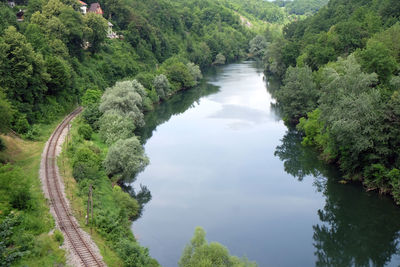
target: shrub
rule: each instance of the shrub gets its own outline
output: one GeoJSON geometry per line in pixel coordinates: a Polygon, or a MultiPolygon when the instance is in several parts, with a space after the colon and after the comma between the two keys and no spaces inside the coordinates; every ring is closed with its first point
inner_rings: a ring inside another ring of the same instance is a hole
{"type": "Polygon", "coordinates": [[[54,232],[54,237],[55,241],[57,241],[61,247],[61,245],[62,245],[64,241],[64,237],[61,231],[57,229],[54,232]]]}
{"type": "Polygon", "coordinates": [[[33,141],[38,140],[38,139],[40,135],[40,129],[39,125],[36,125],[36,124],[29,128],[29,129],[25,135],[24,136],[26,139],[31,140],[33,141]]]}
{"type": "Polygon", "coordinates": [[[91,104],[83,110],[82,115],[83,119],[91,126],[93,130],[97,130],[98,129],[98,125],[97,123],[102,114],[99,110],[98,105],[96,104],[91,104]]]}
{"type": "Polygon", "coordinates": [[[93,131],[91,127],[89,127],[91,126],[87,124],[83,124],[79,126],[78,131],[79,135],[80,135],[86,140],[90,140],[93,133],[93,131]]]}
{"type": "Polygon", "coordinates": [[[20,115],[16,120],[13,128],[17,133],[24,134],[29,130],[29,126],[30,127],[25,115],[20,115]]]}

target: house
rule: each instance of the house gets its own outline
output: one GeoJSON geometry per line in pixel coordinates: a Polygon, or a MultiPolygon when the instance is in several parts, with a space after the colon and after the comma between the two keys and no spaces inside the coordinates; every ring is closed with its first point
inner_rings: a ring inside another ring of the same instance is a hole
{"type": "Polygon", "coordinates": [[[16,14],[17,21],[20,22],[24,21],[24,11],[20,9],[16,14]]]}
{"type": "Polygon", "coordinates": [[[92,12],[98,14],[103,15],[103,12],[99,3],[92,3],[90,6],[89,10],[86,12],[92,12]]]}
{"type": "Polygon", "coordinates": [[[86,3],[82,1],[78,1],[81,6],[80,5],[80,9],[82,13],[82,14],[86,14],[87,12],[87,5],[86,3]]]}
{"type": "Polygon", "coordinates": [[[111,22],[108,22],[107,37],[111,39],[119,38],[118,37],[118,36],[115,32],[114,33],[112,29],[113,25],[111,22]]]}

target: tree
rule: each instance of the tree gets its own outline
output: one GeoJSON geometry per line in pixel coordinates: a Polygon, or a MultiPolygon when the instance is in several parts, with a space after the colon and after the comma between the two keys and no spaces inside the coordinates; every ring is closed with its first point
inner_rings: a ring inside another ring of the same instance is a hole
{"type": "Polygon", "coordinates": [[[193,78],[193,79],[195,82],[196,85],[201,78],[202,80],[202,74],[200,69],[199,66],[198,66],[191,62],[190,62],[186,64],[187,67],[189,72],[193,78]]]}
{"type": "Polygon", "coordinates": [[[224,65],[226,63],[226,59],[224,55],[220,53],[219,52],[216,56],[215,61],[212,63],[215,65],[224,65]]]}
{"type": "Polygon", "coordinates": [[[306,116],[307,112],[312,111],[317,105],[317,101],[319,97],[319,93],[313,79],[311,68],[306,66],[304,67],[289,67],[285,76],[284,82],[284,86],[277,92],[276,97],[279,102],[282,106],[284,116],[286,121],[290,123],[297,123],[301,117],[306,116]]]}
{"type": "Polygon", "coordinates": [[[89,50],[93,52],[94,53],[99,51],[101,43],[106,39],[107,33],[108,22],[101,15],[92,12],[88,13],[84,16],[84,21],[89,29],[86,32],[86,38],[87,40],[90,44],[89,50]]]}
{"type": "Polygon", "coordinates": [[[102,95],[102,93],[100,90],[96,89],[87,89],[82,97],[82,105],[84,106],[88,106],[92,105],[97,104],[99,103],[102,95]]]}
{"type": "Polygon", "coordinates": [[[268,44],[267,41],[264,36],[260,35],[258,35],[252,39],[249,44],[250,46],[249,52],[251,53],[253,57],[262,59],[263,57],[268,44]]]}
{"type": "Polygon", "coordinates": [[[163,100],[169,95],[171,89],[170,86],[169,82],[167,78],[164,74],[159,74],[161,75],[158,75],[154,78],[153,85],[156,91],[158,96],[163,100]]]}
{"type": "Polygon", "coordinates": [[[10,104],[2,90],[0,90],[0,133],[4,133],[8,132],[11,125],[11,122],[13,117],[14,111],[12,108],[11,104],[10,104]]]}
{"type": "Polygon", "coordinates": [[[104,166],[107,173],[110,177],[115,177],[118,181],[128,183],[134,182],[138,173],[144,170],[145,166],[150,162],[145,154],[142,146],[136,136],[130,138],[122,140],[118,140],[116,143],[111,146],[103,163],[104,166]]]}
{"type": "Polygon", "coordinates": [[[185,248],[181,257],[179,261],[179,267],[189,267],[194,266],[211,267],[215,266],[222,267],[256,267],[257,265],[255,262],[250,262],[246,259],[240,259],[234,256],[231,256],[227,248],[216,242],[208,243],[205,238],[205,231],[200,227],[196,227],[194,235],[189,244],[185,248]]]}
{"type": "Polygon", "coordinates": [[[130,196],[129,194],[123,191],[122,190],[120,186],[116,185],[113,188],[113,196],[115,200],[129,219],[130,220],[132,220],[138,215],[140,207],[138,201],[130,196]]]}
{"type": "Polygon", "coordinates": [[[118,111],[114,110],[108,110],[100,117],[99,122],[99,133],[101,138],[106,144],[110,145],[121,139],[125,139],[130,137],[134,135],[133,131],[135,130],[134,122],[130,117],[124,116],[118,111]]]}
{"type": "Polygon", "coordinates": [[[43,101],[43,98],[47,90],[46,83],[50,77],[46,71],[44,62],[41,55],[35,53],[31,45],[27,42],[25,37],[17,31],[15,27],[11,26],[6,29],[2,38],[0,38],[0,87],[4,88],[6,93],[18,110],[28,114],[28,120],[30,121],[34,120],[33,115],[31,114],[33,107],[43,101]]]}
{"type": "Polygon", "coordinates": [[[381,42],[372,40],[367,43],[367,48],[363,50],[358,53],[363,69],[369,73],[375,72],[378,76],[380,81],[386,82],[390,79],[392,74],[397,70],[399,66],[397,63],[395,58],[391,55],[391,51],[381,42]]]}
{"type": "Polygon", "coordinates": [[[146,95],[146,92],[144,88],[140,83],[135,80],[131,81],[117,82],[113,87],[107,88],[102,97],[101,102],[99,109],[101,112],[105,112],[109,110],[114,110],[119,111],[121,115],[126,116],[131,118],[134,122],[135,127],[140,127],[144,125],[143,113],[142,112],[143,103],[143,99],[146,95]]]}

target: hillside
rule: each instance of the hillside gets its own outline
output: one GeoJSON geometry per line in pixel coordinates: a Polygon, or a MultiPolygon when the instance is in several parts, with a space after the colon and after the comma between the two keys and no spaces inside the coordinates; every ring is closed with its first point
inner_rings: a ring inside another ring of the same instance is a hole
{"type": "Polygon", "coordinates": [[[400,170],[399,131],[400,127],[399,96],[399,74],[400,54],[399,45],[400,23],[400,2],[391,0],[379,1],[354,1],[332,0],[314,15],[304,20],[285,25],[282,37],[276,39],[266,50],[264,59],[266,71],[283,79],[283,86],[275,93],[287,124],[294,126],[305,135],[302,144],[316,147],[321,153],[321,157],[327,161],[337,163],[347,179],[362,182],[367,190],[375,190],[392,196],[396,202],[400,205],[400,170]]]}
{"type": "MultiPolygon", "coordinates": [[[[85,2],[71,0],[29,1],[20,0],[14,2],[0,1],[0,126],[1,169],[0,232],[5,239],[0,246],[0,260],[5,266],[18,265],[49,266],[55,264],[65,264],[64,252],[57,247],[64,242],[59,231],[48,234],[54,226],[37,178],[40,155],[46,140],[60,118],[80,103],[86,107],[83,115],[74,122],[70,138],[59,161],[74,214],[88,232],[90,227],[84,225],[88,186],[93,183],[94,211],[93,238],[99,247],[107,264],[111,266],[158,266],[157,262],[149,256],[149,250],[138,245],[130,229],[131,222],[140,216],[144,204],[152,198],[150,193],[145,186],[138,192],[121,190],[125,183],[134,181],[135,175],[145,167],[148,161],[141,144],[134,133],[143,124],[143,114],[153,109],[153,105],[166,100],[178,91],[196,86],[201,78],[201,70],[213,65],[224,64],[241,58],[247,54],[248,41],[256,34],[242,19],[248,15],[232,8],[231,4],[225,1],[197,0],[186,1],[152,0],[148,1],[134,0],[123,1],[115,0],[100,1],[98,6],[93,1],[85,2]],[[122,148],[133,148],[134,152],[127,150],[131,157],[134,168],[122,173],[109,159],[125,149],[114,149],[122,144],[122,148]],[[124,109],[114,101],[116,97],[128,104],[124,109]],[[44,226],[38,226],[38,218],[45,218],[44,226]],[[23,171],[27,171],[30,175],[24,178],[23,171]]],[[[252,17],[252,22],[263,24],[252,17]]]]}

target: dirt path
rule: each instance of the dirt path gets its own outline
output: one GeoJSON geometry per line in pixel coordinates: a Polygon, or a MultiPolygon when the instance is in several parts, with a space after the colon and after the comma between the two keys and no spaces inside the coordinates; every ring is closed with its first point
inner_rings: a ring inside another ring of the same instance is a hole
{"type": "Polygon", "coordinates": [[[56,228],[60,229],[64,236],[64,246],[67,252],[67,264],[74,266],[106,266],[104,262],[98,248],[89,235],[80,228],[79,224],[71,212],[69,206],[69,202],[65,195],[63,180],[59,174],[59,170],[57,164],[57,157],[61,151],[61,147],[68,132],[71,120],[81,112],[82,108],[78,108],[64,119],[55,130],[45,146],[42,156],[40,171],[40,177],[44,193],[50,204],[50,210],[56,222],[56,228]]]}

